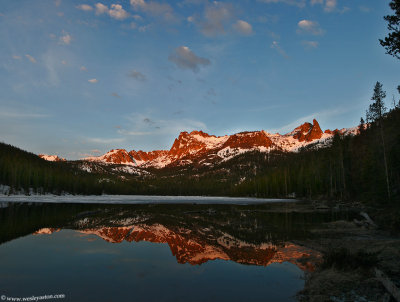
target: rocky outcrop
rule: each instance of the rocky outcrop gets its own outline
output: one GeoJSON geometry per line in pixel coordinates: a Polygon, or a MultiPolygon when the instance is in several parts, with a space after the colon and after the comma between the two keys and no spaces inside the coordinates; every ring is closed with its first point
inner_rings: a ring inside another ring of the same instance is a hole
{"type": "Polygon", "coordinates": [[[56,155],[39,154],[38,156],[43,159],[49,161],[66,161],[66,159],[64,158],[62,158],[56,155]]]}
{"type": "Polygon", "coordinates": [[[305,123],[302,125],[298,127],[293,131],[294,133],[293,138],[297,139],[300,142],[306,141],[307,142],[311,142],[315,140],[317,140],[321,138],[323,134],[323,132],[320,127],[318,122],[314,119],[313,124],[309,123],[305,123]]]}
{"type": "Polygon", "coordinates": [[[148,167],[161,168],[170,165],[184,165],[196,163],[198,165],[209,165],[221,161],[227,160],[240,154],[253,151],[268,152],[272,150],[279,150],[289,152],[295,152],[301,148],[314,143],[319,143],[324,146],[337,133],[344,135],[356,134],[357,131],[352,128],[332,131],[330,130],[322,131],[318,122],[314,119],[312,124],[307,122],[294,129],[293,131],[283,135],[278,133],[272,134],[265,131],[242,132],[231,135],[221,136],[210,135],[202,131],[181,132],[174,142],[170,150],[159,150],[147,152],[133,150],[129,152],[123,149],[118,149],[112,150],[104,155],[99,157],[86,158],[85,160],[98,161],[108,163],[135,165],[139,167],[148,167]]]}

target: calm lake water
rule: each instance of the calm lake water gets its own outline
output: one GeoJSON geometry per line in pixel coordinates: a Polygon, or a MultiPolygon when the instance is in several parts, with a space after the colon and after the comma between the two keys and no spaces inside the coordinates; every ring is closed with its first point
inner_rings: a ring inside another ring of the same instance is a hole
{"type": "Polygon", "coordinates": [[[173,205],[163,204],[138,205],[65,203],[14,203],[4,204],[0,210],[0,296],[5,297],[26,297],[62,294],[66,298],[46,300],[54,301],[295,301],[294,295],[304,286],[303,276],[305,272],[314,268],[321,255],[317,252],[294,243],[311,235],[307,231],[310,225],[343,218],[344,213],[302,213],[275,211],[268,204],[258,205],[192,204],[173,205]]]}

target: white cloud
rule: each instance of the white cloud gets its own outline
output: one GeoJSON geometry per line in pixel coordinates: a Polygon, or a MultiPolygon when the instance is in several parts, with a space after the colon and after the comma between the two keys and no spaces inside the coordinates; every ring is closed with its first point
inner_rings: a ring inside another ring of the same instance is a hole
{"type": "Polygon", "coordinates": [[[129,13],[123,9],[121,5],[117,4],[113,4],[112,3],[111,8],[108,12],[108,13],[110,16],[111,17],[118,20],[123,20],[129,17],[129,13]]]}
{"type": "Polygon", "coordinates": [[[189,69],[195,72],[197,72],[201,66],[206,66],[211,64],[210,60],[206,58],[199,57],[186,46],[181,46],[177,48],[176,48],[173,53],[170,54],[168,58],[171,62],[175,63],[179,68],[184,69],[189,69]]]}
{"type": "Polygon", "coordinates": [[[82,71],[87,72],[87,68],[85,66],[81,66],[80,69],[82,71]]]}
{"type": "Polygon", "coordinates": [[[95,78],[91,79],[90,79],[87,81],[94,84],[99,82],[98,81],[96,78],[95,78]]]}
{"type": "Polygon", "coordinates": [[[337,0],[311,0],[311,5],[317,5],[315,4],[323,5],[325,13],[326,12],[337,12],[343,13],[349,10],[349,8],[348,7],[344,7],[341,11],[338,11],[337,6],[337,0]]]}
{"type": "Polygon", "coordinates": [[[258,0],[258,2],[268,3],[282,3],[299,7],[300,8],[301,8],[305,7],[306,3],[306,1],[304,0],[258,0]]]}
{"type": "Polygon", "coordinates": [[[31,63],[37,63],[36,59],[35,58],[28,54],[26,54],[25,57],[28,58],[31,63]]]}
{"type": "Polygon", "coordinates": [[[325,32],[320,26],[318,22],[304,19],[298,22],[298,26],[297,33],[301,34],[303,33],[315,35],[323,35],[325,32]]]}
{"type": "Polygon", "coordinates": [[[95,5],[96,15],[107,14],[111,17],[118,20],[123,20],[129,17],[129,13],[125,10],[123,9],[122,5],[118,4],[111,4],[111,5],[110,9],[105,5],[101,3],[96,3],[95,5]]]}
{"type": "Polygon", "coordinates": [[[271,45],[271,48],[274,49],[281,55],[286,59],[290,58],[289,57],[287,54],[279,44],[279,42],[277,41],[273,41],[271,45]]]}
{"type": "Polygon", "coordinates": [[[105,5],[101,3],[96,3],[95,6],[96,14],[99,15],[105,13],[109,12],[108,11],[108,7],[105,5]]]}
{"type": "Polygon", "coordinates": [[[242,20],[238,20],[233,26],[234,29],[239,33],[243,35],[251,35],[253,32],[252,25],[247,22],[242,20]]]}
{"type": "Polygon", "coordinates": [[[13,55],[12,58],[16,60],[21,60],[21,56],[15,55],[13,55]]]}
{"type": "Polygon", "coordinates": [[[82,4],[75,7],[77,8],[84,11],[92,11],[93,9],[93,7],[89,5],[85,4],[82,4]]]}
{"type": "Polygon", "coordinates": [[[332,12],[336,10],[337,2],[337,0],[326,0],[325,4],[324,11],[328,12],[332,12]]]}
{"type": "Polygon", "coordinates": [[[320,45],[319,44],[317,41],[311,41],[306,40],[302,41],[303,46],[307,49],[311,49],[316,48],[320,45]]]}
{"type": "Polygon", "coordinates": [[[63,36],[60,37],[59,42],[59,43],[64,45],[68,45],[70,44],[72,40],[72,36],[70,34],[66,33],[64,33],[63,36]]]}

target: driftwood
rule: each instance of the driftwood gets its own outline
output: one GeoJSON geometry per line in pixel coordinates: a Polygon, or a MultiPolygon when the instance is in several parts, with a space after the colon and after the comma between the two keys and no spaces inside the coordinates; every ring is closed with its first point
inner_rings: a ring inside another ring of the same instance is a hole
{"type": "Polygon", "coordinates": [[[380,270],[376,268],[375,269],[375,274],[378,280],[383,284],[386,289],[394,298],[397,302],[400,302],[400,291],[394,283],[380,270]]]}
{"type": "Polygon", "coordinates": [[[374,227],[378,227],[377,226],[374,222],[369,216],[368,214],[364,212],[360,212],[360,216],[361,216],[365,219],[368,224],[374,227]]]}

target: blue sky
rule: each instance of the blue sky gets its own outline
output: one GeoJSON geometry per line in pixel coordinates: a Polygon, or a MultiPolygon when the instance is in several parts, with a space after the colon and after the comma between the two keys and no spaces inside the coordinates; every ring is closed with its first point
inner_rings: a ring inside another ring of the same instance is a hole
{"type": "Polygon", "coordinates": [[[103,153],[113,148],[144,150],[169,149],[180,131],[202,130],[217,135],[256,130],[285,133],[302,123],[316,118],[323,129],[356,126],[369,104],[375,82],[380,81],[387,93],[386,105],[391,104],[393,95],[399,99],[396,88],[400,83],[399,61],[387,55],[377,40],[388,34],[383,16],[391,13],[387,1],[365,0],[253,0],[231,1],[181,0],[177,1],[141,0],[100,1],[52,0],[2,1],[0,9],[0,88],[0,140],[35,153],[58,154],[71,160],[103,153]]]}

